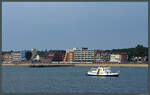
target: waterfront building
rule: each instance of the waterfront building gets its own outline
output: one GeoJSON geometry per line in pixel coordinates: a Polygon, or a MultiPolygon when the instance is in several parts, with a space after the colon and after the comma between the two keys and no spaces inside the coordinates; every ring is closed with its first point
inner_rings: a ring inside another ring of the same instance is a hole
{"type": "Polygon", "coordinates": [[[52,61],[52,60],[44,57],[40,57],[40,60],[39,61],[43,63],[51,63],[52,61]]]}
{"type": "Polygon", "coordinates": [[[36,57],[37,53],[36,49],[32,48],[34,49],[31,49],[32,56],[31,59],[34,59],[36,57]]]}
{"type": "Polygon", "coordinates": [[[120,53],[121,57],[121,62],[127,62],[128,60],[128,54],[126,52],[122,52],[120,53]]]}
{"type": "Polygon", "coordinates": [[[12,55],[12,61],[15,62],[20,62],[21,60],[21,52],[20,51],[16,51],[11,53],[12,55]]]}
{"type": "Polygon", "coordinates": [[[147,56],[139,57],[135,56],[137,57],[133,57],[132,61],[137,62],[144,62],[148,61],[147,57],[148,58],[147,56]]]}
{"type": "Polygon", "coordinates": [[[67,49],[65,54],[64,61],[65,62],[74,62],[74,50],[76,50],[76,48],[73,48],[73,50],[67,49]]]}
{"type": "Polygon", "coordinates": [[[104,56],[103,58],[104,53],[103,55],[103,50],[95,50],[95,62],[93,63],[97,63],[104,62],[104,58],[103,60],[104,56]]]}
{"type": "Polygon", "coordinates": [[[72,49],[67,49],[66,52],[64,59],[64,62],[69,62],[84,63],[92,63],[96,61],[94,60],[99,60],[101,56],[101,50],[88,50],[88,48],[82,48],[81,50],[74,48],[72,49]]]}
{"type": "Polygon", "coordinates": [[[34,58],[33,60],[32,58],[32,62],[36,62],[47,63],[51,63],[52,59],[48,57],[45,55],[41,56],[37,54],[34,58]]]}
{"type": "Polygon", "coordinates": [[[115,62],[122,63],[126,63],[128,60],[128,54],[125,52],[121,52],[119,53],[111,54],[110,58],[110,62],[115,62]]]}
{"type": "Polygon", "coordinates": [[[63,61],[65,56],[66,51],[62,50],[50,50],[46,56],[46,58],[48,58],[52,60],[53,61],[63,61]]]}
{"type": "Polygon", "coordinates": [[[79,49],[75,50],[74,51],[74,60],[75,62],[86,63],[90,63],[94,62],[94,58],[95,54],[94,50],[88,50],[88,48],[82,48],[82,50],[77,50],[79,49]]]}
{"type": "Polygon", "coordinates": [[[48,52],[45,56],[45,58],[53,60],[54,56],[55,56],[55,52],[48,52]]]}
{"type": "Polygon", "coordinates": [[[52,61],[63,61],[65,54],[66,53],[55,53],[55,54],[52,61]]]}
{"type": "Polygon", "coordinates": [[[101,53],[101,62],[109,62],[110,60],[110,55],[112,55],[108,52],[104,51],[101,53]]]}
{"type": "Polygon", "coordinates": [[[26,59],[25,55],[26,51],[27,50],[23,50],[22,52],[21,50],[21,61],[25,61],[26,59]]]}
{"type": "Polygon", "coordinates": [[[7,64],[8,63],[12,63],[12,54],[10,53],[6,53],[2,54],[2,63],[7,64]]]}
{"type": "Polygon", "coordinates": [[[45,63],[51,63],[54,58],[55,54],[55,52],[49,52],[47,53],[42,56],[40,56],[40,62],[45,63]]]}
{"type": "Polygon", "coordinates": [[[111,54],[110,57],[110,62],[116,62],[121,63],[121,55],[119,54],[111,54]]]}

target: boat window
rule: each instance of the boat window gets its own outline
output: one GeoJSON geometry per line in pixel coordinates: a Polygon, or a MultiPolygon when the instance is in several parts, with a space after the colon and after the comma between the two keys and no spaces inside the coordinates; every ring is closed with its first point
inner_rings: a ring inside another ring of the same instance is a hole
{"type": "Polygon", "coordinates": [[[92,71],[96,71],[98,69],[94,68],[89,69],[92,71]]]}

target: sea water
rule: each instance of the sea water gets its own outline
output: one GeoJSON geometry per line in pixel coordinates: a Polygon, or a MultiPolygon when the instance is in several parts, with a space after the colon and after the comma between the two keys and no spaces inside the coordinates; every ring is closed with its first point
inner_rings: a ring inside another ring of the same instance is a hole
{"type": "Polygon", "coordinates": [[[120,71],[120,76],[118,77],[103,77],[91,76],[87,76],[86,73],[90,68],[91,67],[48,67],[34,68],[30,67],[12,66],[6,66],[2,67],[2,89],[3,93],[146,93],[147,91],[147,78],[148,68],[144,67],[143,68],[139,68],[113,67],[111,68],[113,72],[118,71],[120,71]]]}

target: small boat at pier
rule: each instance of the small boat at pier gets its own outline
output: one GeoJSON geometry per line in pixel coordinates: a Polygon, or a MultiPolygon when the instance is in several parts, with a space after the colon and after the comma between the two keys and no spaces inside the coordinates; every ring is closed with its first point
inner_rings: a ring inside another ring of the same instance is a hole
{"type": "Polygon", "coordinates": [[[116,72],[116,73],[111,72],[111,68],[109,67],[100,67],[96,68],[91,68],[87,73],[88,76],[98,76],[111,77],[118,77],[120,74],[120,72],[116,72]]]}

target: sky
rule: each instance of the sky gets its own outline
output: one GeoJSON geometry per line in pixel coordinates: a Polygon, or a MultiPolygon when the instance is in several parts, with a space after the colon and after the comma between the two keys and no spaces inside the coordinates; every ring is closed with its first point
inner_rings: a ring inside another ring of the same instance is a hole
{"type": "Polygon", "coordinates": [[[63,50],[67,49],[87,47],[90,49],[101,49],[103,50],[110,49],[129,48],[134,47],[138,44],[145,45],[143,46],[148,46],[148,3],[144,2],[103,2],[46,2],[30,3],[25,2],[21,3],[17,2],[10,3],[6,2],[2,4],[2,50],[6,51],[7,50],[28,50],[32,48],[35,48],[39,50],[51,49],[55,50],[63,50]]]}

